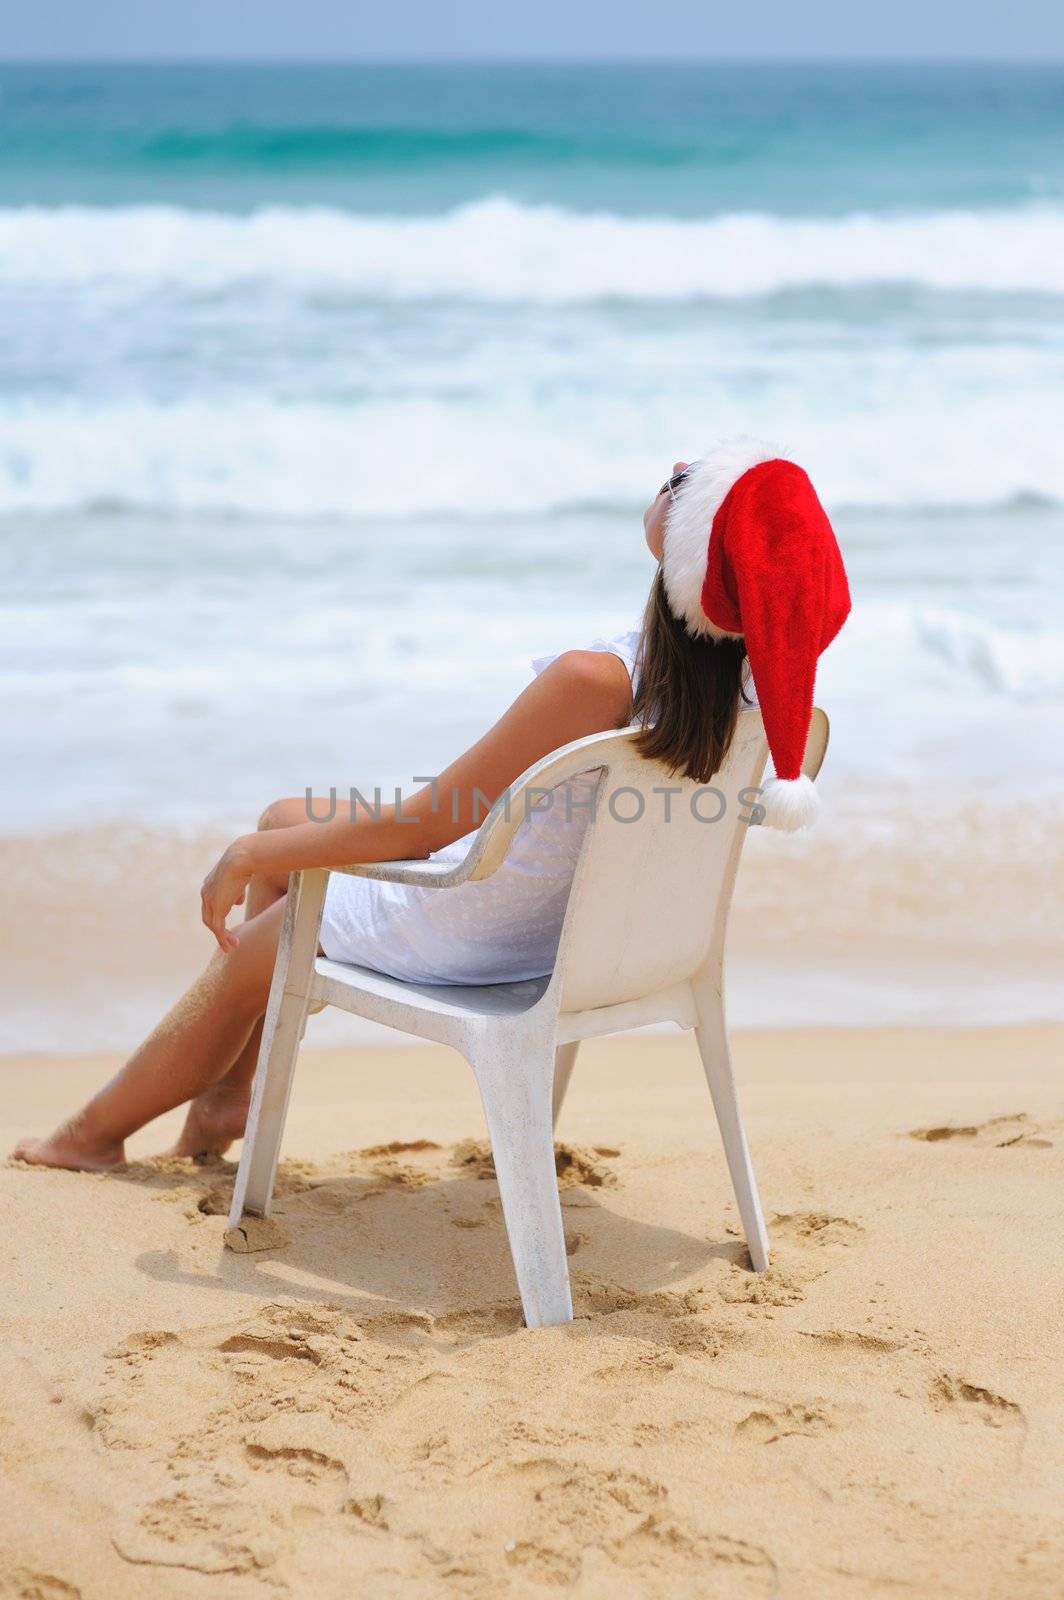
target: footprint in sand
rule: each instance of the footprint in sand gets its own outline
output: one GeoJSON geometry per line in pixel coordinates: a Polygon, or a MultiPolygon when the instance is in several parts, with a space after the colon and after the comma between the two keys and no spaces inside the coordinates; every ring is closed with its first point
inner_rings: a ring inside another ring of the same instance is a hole
{"type": "Polygon", "coordinates": [[[250,1465],[257,1471],[275,1471],[324,1491],[333,1489],[337,1510],[346,1498],[349,1486],[347,1468],[342,1454],[350,1447],[327,1417],[301,1413],[280,1413],[272,1416],[248,1432],[245,1439],[245,1455],[250,1465]]]}
{"type": "Polygon", "coordinates": [[[361,1195],[360,1199],[368,1199],[390,1190],[414,1190],[438,1181],[439,1175],[437,1158],[441,1148],[437,1142],[425,1137],[411,1140],[395,1140],[362,1148],[352,1154],[355,1164],[368,1164],[375,1183],[361,1195]]]}
{"type": "MultiPolygon", "coordinates": [[[[597,1147],[587,1150],[564,1143],[556,1143],[555,1148],[555,1163],[560,1187],[606,1187],[616,1185],[616,1175],[606,1163],[606,1158],[614,1158],[621,1153],[613,1147],[597,1147]]],[[[466,1139],[452,1146],[451,1165],[478,1179],[493,1179],[495,1174],[490,1145],[486,1140],[466,1139]]]]}
{"type": "Polygon", "coordinates": [[[393,1156],[406,1153],[421,1153],[440,1150],[440,1145],[433,1140],[422,1138],[411,1141],[396,1140],[363,1148],[357,1153],[364,1159],[372,1159],[393,1156]]]}
{"type": "Polygon", "coordinates": [[[951,1415],[962,1421],[978,1421],[990,1427],[1026,1427],[1026,1420],[1022,1409],[1018,1404],[991,1390],[949,1373],[940,1373],[931,1383],[928,1394],[930,1406],[936,1412],[951,1415]]]}
{"type": "Polygon", "coordinates": [[[178,1342],[178,1335],[171,1330],[163,1329],[141,1330],[129,1334],[113,1348],[105,1352],[107,1359],[122,1360],[141,1357],[150,1359],[153,1353],[178,1342]]]}
{"type": "Polygon", "coordinates": [[[86,1421],[107,1451],[109,1470],[129,1487],[110,1529],[116,1550],[134,1566],[179,1568],[208,1575],[273,1573],[306,1531],[321,1528],[321,1517],[333,1517],[388,1533],[383,1498],[392,1491],[387,1464],[369,1452],[377,1480],[351,1482],[350,1470],[366,1458],[366,1437],[385,1412],[421,1393],[439,1362],[423,1331],[433,1331],[433,1320],[391,1313],[359,1320],[328,1304],[294,1305],[277,1301],[236,1322],[174,1332],[156,1329],[133,1332],[115,1348],[86,1407],[86,1421]],[[180,1486],[173,1482],[173,1462],[180,1462],[180,1486]],[[180,1414],[174,1411],[174,1394],[182,1396],[180,1414]]]}
{"type": "Polygon", "coordinates": [[[666,1319],[687,1316],[705,1309],[698,1290],[662,1290],[642,1292],[622,1284],[599,1280],[584,1274],[574,1274],[574,1282],[585,1308],[593,1314],[600,1315],[631,1311],[666,1319]]]}
{"type": "Polygon", "coordinates": [[[618,1565],[637,1570],[645,1567],[648,1577],[659,1574],[665,1560],[672,1577],[669,1592],[702,1595],[710,1593],[725,1595],[731,1600],[767,1600],[780,1594],[778,1567],[768,1549],[745,1539],[721,1533],[707,1534],[692,1529],[674,1516],[651,1513],[633,1533],[611,1545],[610,1554],[618,1565]]]}
{"type": "Polygon", "coordinates": [[[672,1593],[697,1594],[718,1593],[713,1569],[726,1569],[727,1575],[719,1590],[733,1600],[765,1600],[778,1591],[775,1563],[763,1547],[725,1534],[708,1534],[691,1527],[670,1509],[665,1485],[622,1470],[557,1471],[548,1460],[529,1464],[529,1475],[547,1478],[532,1494],[528,1527],[505,1547],[507,1564],[527,1580],[548,1589],[571,1588],[579,1581],[589,1546],[599,1550],[628,1575],[619,1585],[621,1592],[648,1592],[658,1593],[667,1562],[672,1593]]]}
{"type": "Polygon", "coordinates": [[[378,1492],[373,1494],[349,1496],[341,1508],[343,1512],[352,1516],[365,1526],[385,1532],[390,1528],[385,1513],[386,1498],[378,1492]]]}
{"type": "Polygon", "coordinates": [[[9,1595],[15,1600],[82,1600],[82,1591],[59,1577],[21,1566],[12,1568],[0,1565],[0,1592],[5,1598],[9,1595]]]}
{"type": "Polygon", "coordinates": [[[518,1541],[510,1541],[505,1547],[506,1560],[509,1566],[520,1570],[523,1576],[535,1584],[550,1588],[570,1588],[580,1576],[583,1556],[577,1551],[562,1550],[536,1540],[523,1539],[518,1541]]]}
{"type": "Polygon", "coordinates": [[[476,1342],[515,1333],[524,1328],[524,1319],[519,1300],[515,1297],[473,1308],[446,1313],[433,1319],[433,1332],[461,1342],[476,1342]]]}
{"type": "Polygon", "coordinates": [[[769,1402],[745,1415],[735,1426],[735,1435],[744,1441],[761,1445],[773,1444],[790,1437],[816,1437],[835,1431],[849,1420],[842,1409],[818,1401],[801,1404],[776,1404],[769,1402]]]}
{"type": "Polygon", "coordinates": [[[591,1375],[597,1380],[631,1381],[633,1371],[673,1371],[676,1356],[711,1360],[746,1341],[743,1329],[720,1321],[720,1309],[713,1291],[704,1289],[668,1290],[641,1292],[622,1285],[599,1281],[576,1270],[573,1277],[578,1317],[618,1318],[611,1334],[620,1339],[628,1335],[641,1341],[650,1341],[653,1348],[639,1357],[599,1367],[591,1375]]]}
{"type": "Polygon", "coordinates": [[[351,1199],[346,1192],[340,1188],[334,1188],[326,1182],[312,1189],[304,1198],[303,1205],[309,1210],[325,1216],[332,1216],[347,1211],[351,1199]]]}
{"type": "Polygon", "coordinates": [[[727,1304],[744,1304],[754,1307],[782,1307],[802,1301],[807,1285],[830,1269],[834,1252],[856,1245],[865,1233],[862,1226],[848,1218],[825,1211],[775,1213],[769,1224],[770,1246],[775,1253],[768,1271],[756,1274],[751,1271],[748,1256],[733,1264],[730,1273],[720,1287],[720,1296],[727,1304]]]}
{"type": "Polygon", "coordinates": [[[768,1226],[772,1244],[789,1243],[801,1246],[812,1245],[823,1248],[836,1246],[845,1248],[855,1245],[865,1232],[861,1225],[845,1217],[822,1211],[776,1213],[768,1226]]]}
{"type": "Polygon", "coordinates": [[[296,1331],[287,1337],[278,1337],[264,1334],[244,1333],[231,1336],[218,1345],[218,1349],[225,1354],[242,1354],[259,1355],[275,1360],[290,1359],[308,1361],[315,1365],[321,1365],[322,1355],[315,1346],[309,1343],[305,1335],[296,1331]]]}
{"type": "Polygon", "coordinates": [[[550,1459],[528,1462],[522,1473],[526,1488],[531,1490],[531,1526],[526,1535],[530,1552],[550,1550],[579,1571],[581,1548],[623,1539],[665,1508],[669,1493],[663,1484],[643,1475],[619,1468],[573,1468],[572,1464],[550,1459]]]}
{"type": "MultiPolygon", "coordinates": [[[[745,1305],[755,1308],[779,1308],[798,1303],[804,1299],[805,1293],[801,1274],[785,1270],[773,1262],[765,1272],[756,1273],[744,1268],[732,1267],[729,1277],[720,1287],[720,1297],[727,1305],[745,1305]]],[[[807,1272],[804,1277],[816,1276],[807,1272]]]]}
{"type": "Polygon", "coordinates": [[[910,1131],[909,1137],[927,1143],[950,1141],[1000,1148],[1051,1148],[1054,1142],[1046,1136],[1046,1130],[1032,1121],[1027,1114],[1022,1112],[992,1118],[982,1123],[936,1125],[910,1131]]]}
{"type": "Polygon", "coordinates": [[[799,1335],[832,1347],[842,1352],[853,1352],[858,1354],[879,1355],[891,1354],[912,1346],[913,1339],[900,1336],[892,1332],[880,1332],[868,1330],[832,1329],[818,1330],[798,1329],[799,1335]]]}
{"type": "Polygon", "coordinates": [[[255,1506],[225,1490],[221,1483],[214,1483],[212,1493],[181,1490],[148,1500],[137,1510],[122,1511],[112,1531],[112,1541],[120,1556],[131,1565],[149,1568],[176,1568],[209,1576],[248,1573],[274,1565],[278,1549],[271,1535],[261,1528],[261,1515],[255,1506]]]}

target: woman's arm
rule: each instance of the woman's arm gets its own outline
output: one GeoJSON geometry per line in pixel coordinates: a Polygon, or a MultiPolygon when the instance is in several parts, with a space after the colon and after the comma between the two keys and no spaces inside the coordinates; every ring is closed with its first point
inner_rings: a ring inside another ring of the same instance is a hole
{"type": "Polygon", "coordinates": [[[224,925],[230,909],[242,901],[249,880],[257,873],[279,874],[302,869],[424,857],[468,833],[482,822],[487,808],[533,763],[570,741],[624,725],[630,713],[631,684],[625,663],[608,651],[570,651],[559,657],[524,690],[498,722],[430,785],[403,802],[398,816],[393,805],[370,812],[338,815],[326,822],[309,822],[242,836],[231,844],[202,885],[202,919],[225,951],[239,941],[224,925]]]}

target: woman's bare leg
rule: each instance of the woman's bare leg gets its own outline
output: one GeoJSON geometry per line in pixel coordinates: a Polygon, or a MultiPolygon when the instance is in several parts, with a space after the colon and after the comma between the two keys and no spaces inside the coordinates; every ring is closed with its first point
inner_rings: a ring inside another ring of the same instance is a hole
{"type": "Polygon", "coordinates": [[[284,910],[284,899],[278,899],[244,924],[237,949],[214,956],[205,971],[112,1080],[87,1105],[46,1140],[23,1140],[12,1154],[30,1163],[100,1171],[124,1160],[124,1140],[154,1118],[196,1096],[225,1076],[247,1051],[252,1031],[257,1031],[266,1006],[284,910]]]}
{"type": "Polygon", "coordinates": [[[257,1065],[263,1022],[260,1017],[235,1063],[222,1078],[202,1091],[191,1100],[181,1134],[167,1154],[202,1160],[223,1155],[234,1141],[243,1137],[250,1105],[253,1082],[257,1065]]]}
{"type": "MultiPolygon", "coordinates": [[[[170,1154],[195,1158],[223,1155],[233,1141],[243,1136],[247,1118],[262,1032],[261,1017],[232,1067],[219,1081],[209,1086],[191,1101],[184,1127],[170,1154]]],[[[251,921],[285,895],[288,880],[258,875],[251,880],[245,901],[245,921],[251,921]]],[[[273,803],[259,818],[258,829],[298,825],[308,820],[305,800],[290,799],[273,803]]],[[[324,803],[319,802],[319,814],[326,814],[324,803]]]]}

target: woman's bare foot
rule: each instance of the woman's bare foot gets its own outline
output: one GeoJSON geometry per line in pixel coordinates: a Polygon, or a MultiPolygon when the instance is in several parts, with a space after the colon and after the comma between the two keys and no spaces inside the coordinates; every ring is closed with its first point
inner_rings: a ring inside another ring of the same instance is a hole
{"type": "Polygon", "coordinates": [[[30,1164],[74,1170],[101,1171],[112,1168],[125,1162],[123,1141],[104,1142],[89,1135],[76,1119],[71,1119],[47,1139],[24,1139],[12,1150],[12,1158],[30,1164]]]}
{"type": "Polygon", "coordinates": [[[250,1102],[250,1089],[246,1085],[234,1090],[223,1082],[210,1087],[190,1102],[184,1127],[179,1138],[167,1154],[201,1160],[224,1155],[233,1141],[243,1136],[250,1102]]]}

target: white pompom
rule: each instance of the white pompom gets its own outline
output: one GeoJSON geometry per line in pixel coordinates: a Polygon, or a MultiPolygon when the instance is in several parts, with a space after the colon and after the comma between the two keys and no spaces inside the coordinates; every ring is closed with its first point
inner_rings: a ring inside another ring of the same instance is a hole
{"type": "Polygon", "coordinates": [[[809,827],[816,819],[820,810],[820,801],[813,781],[805,775],[793,780],[770,779],[764,786],[756,804],[764,810],[763,825],[783,831],[793,832],[809,827]]]}

